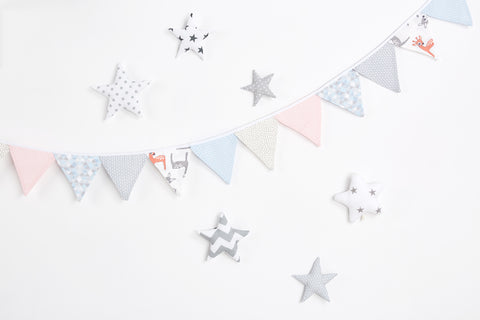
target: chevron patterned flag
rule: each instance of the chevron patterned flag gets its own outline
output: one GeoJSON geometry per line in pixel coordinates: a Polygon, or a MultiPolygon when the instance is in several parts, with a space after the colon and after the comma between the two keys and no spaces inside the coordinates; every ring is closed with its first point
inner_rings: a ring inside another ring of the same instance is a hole
{"type": "Polygon", "coordinates": [[[229,223],[227,219],[222,212],[219,217],[218,224],[216,228],[204,231],[200,231],[199,234],[210,242],[210,246],[207,257],[207,260],[214,258],[223,252],[231,256],[235,261],[239,262],[240,258],[238,252],[238,242],[243,238],[248,235],[249,231],[245,230],[241,230],[232,228],[229,223]]]}

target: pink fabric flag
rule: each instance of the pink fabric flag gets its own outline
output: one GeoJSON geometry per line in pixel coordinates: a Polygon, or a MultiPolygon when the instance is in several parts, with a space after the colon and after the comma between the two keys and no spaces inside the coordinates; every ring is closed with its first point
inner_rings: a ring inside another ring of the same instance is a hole
{"type": "Polygon", "coordinates": [[[314,94],[313,96],[293,107],[279,114],[275,117],[277,121],[301,134],[313,142],[315,145],[320,146],[321,128],[321,98],[314,94]]]}
{"type": "Polygon", "coordinates": [[[44,173],[55,161],[54,155],[52,153],[28,149],[12,146],[10,146],[10,153],[14,163],[24,194],[27,195],[32,189],[44,173]]]}

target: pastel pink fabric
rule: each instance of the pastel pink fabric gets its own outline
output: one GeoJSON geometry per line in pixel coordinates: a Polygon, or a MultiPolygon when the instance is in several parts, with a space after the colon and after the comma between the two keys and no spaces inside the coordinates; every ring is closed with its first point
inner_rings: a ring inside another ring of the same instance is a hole
{"type": "Polygon", "coordinates": [[[13,146],[9,146],[10,153],[14,163],[20,182],[24,194],[27,195],[32,189],[44,173],[55,161],[54,155],[52,153],[27,149],[13,146]]]}
{"type": "Polygon", "coordinates": [[[295,106],[279,114],[275,117],[277,121],[301,134],[313,142],[315,145],[320,146],[321,139],[321,98],[316,95],[314,95],[295,106]]]}

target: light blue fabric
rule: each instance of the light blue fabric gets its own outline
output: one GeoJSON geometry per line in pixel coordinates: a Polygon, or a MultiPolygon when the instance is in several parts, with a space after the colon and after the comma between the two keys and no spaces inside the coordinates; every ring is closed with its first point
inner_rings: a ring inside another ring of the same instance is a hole
{"type": "Polygon", "coordinates": [[[464,25],[468,26],[472,26],[472,20],[468,6],[465,0],[432,0],[429,4],[423,11],[423,13],[433,18],[464,25]]]}
{"type": "Polygon", "coordinates": [[[81,200],[94,177],[101,166],[100,158],[93,156],[85,156],[66,154],[54,154],[55,158],[59,166],[62,170],[70,183],[71,184],[77,200],[81,200]]]}
{"type": "Polygon", "coordinates": [[[362,117],[364,116],[364,112],[361,98],[360,81],[358,73],[352,70],[346,74],[337,79],[335,82],[317,94],[318,95],[325,100],[347,110],[355,115],[362,117]]]}
{"type": "Polygon", "coordinates": [[[193,153],[221,178],[228,184],[230,183],[232,175],[235,157],[236,148],[238,141],[237,137],[233,134],[201,144],[190,146],[193,153]]]}

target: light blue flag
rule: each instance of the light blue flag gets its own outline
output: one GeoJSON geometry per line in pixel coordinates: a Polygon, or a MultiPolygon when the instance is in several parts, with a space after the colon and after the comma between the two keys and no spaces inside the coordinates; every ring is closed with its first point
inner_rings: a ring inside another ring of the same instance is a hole
{"type": "Polygon", "coordinates": [[[364,112],[361,97],[360,81],[358,73],[351,69],[349,72],[341,76],[333,83],[318,93],[316,94],[325,100],[347,110],[357,116],[364,117],[364,112]]]}
{"type": "Polygon", "coordinates": [[[101,167],[101,163],[99,158],[95,156],[86,156],[66,154],[54,154],[55,158],[59,166],[62,170],[72,186],[73,190],[78,201],[82,199],[87,189],[90,185],[96,174],[101,167]]]}
{"type": "Polygon", "coordinates": [[[423,11],[423,13],[433,18],[434,18],[454,23],[470,26],[472,25],[472,20],[468,6],[465,0],[432,0],[429,4],[423,11]]]}
{"type": "Polygon", "coordinates": [[[230,183],[232,175],[235,157],[236,148],[238,141],[237,137],[233,134],[201,144],[191,146],[191,151],[223,180],[228,184],[230,183]]]}

